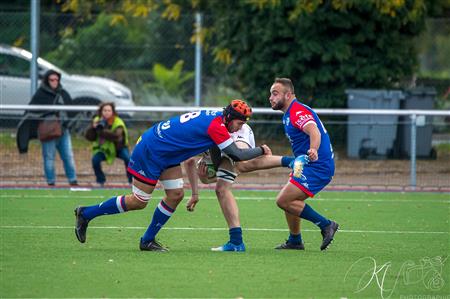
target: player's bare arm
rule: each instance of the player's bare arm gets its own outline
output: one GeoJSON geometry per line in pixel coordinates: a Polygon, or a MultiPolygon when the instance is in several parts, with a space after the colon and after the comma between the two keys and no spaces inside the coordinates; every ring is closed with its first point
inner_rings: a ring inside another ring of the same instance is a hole
{"type": "Polygon", "coordinates": [[[307,152],[308,156],[311,161],[315,161],[318,160],[318,150],[320,146],[321,142],[321,134],[317,127],[316,123],[314,123],[310,122],[303,127],[303,131],[310,137],[310,148],[307,152]]]}
{"type": "Polygon", "coordinates": [[[197,158],[193,157],[185,161],[184,164],[185,169],[187,177],[191,187],[191,197],[186,204],[186,207],[188,211],[194,211],[194,209],[199,200],[198,182],[198,178],[196,172],[196,159],[197,158]]]}

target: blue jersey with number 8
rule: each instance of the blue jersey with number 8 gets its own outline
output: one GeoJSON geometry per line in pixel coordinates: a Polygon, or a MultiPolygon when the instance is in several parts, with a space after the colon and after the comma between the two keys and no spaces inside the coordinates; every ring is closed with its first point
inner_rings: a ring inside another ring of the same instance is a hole
{"type": "Polygon", "coordinates": [[[191,157],[206,151],[215,144],[222,150],[233,142],[233,140],[230,135],[222,120],[222,112],[211,110],[201,110],[173,117],[166,121],[161,122],[153,126],[144,133],[139,139],[131,157],[128,169],[129,172],[146,182],[155,183],[162,171],[169,167],[177,165],[191,157]]]}
{"type": "Polygon", "coordinates": [[[221,150],[233,142],[229,133],[222,121],[222,111],[203,110],[184,114],[180,116],[173,117],[150,128],[142,137],[142,142],[146,143],[158,157],[176,164],[205,151],[215,144],[217,144],[221,150]]]}

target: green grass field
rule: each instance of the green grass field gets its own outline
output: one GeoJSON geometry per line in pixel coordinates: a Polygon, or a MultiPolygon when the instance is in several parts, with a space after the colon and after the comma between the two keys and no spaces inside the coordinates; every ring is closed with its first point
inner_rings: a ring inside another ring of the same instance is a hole
{"type": "Polygon", "coordinates": [[[306,251],[277,251],[272,248],[286,239],[288,234],[282,211],[277,208],[274,201],[276,191],[235,191],[241,211],[241,218],[247,249],[245,253],[210,252],[210,247],[222,245],[228,238],[228,231],[213,191],[203,191],[195,212],[189,213],[184,209],[185,200],[159,235],[159,240],[171,249],[169,253],[141,252],[138,248],[139,238],[143,234],[162,195],[162,191],[156,191],[147,209],[119,215],[100,217],[90,223],[87,243],[81,244],[75,239],[73,208],[78,205],[89,205],[128,191],[124,190],[96,190],[85,192],[75,192],[67,190],[0,190],[0,235],[1,249],[0,272],[0,297],[5,298],[104,298],[242,298],[426,298],[417,296],[440,296],[450,299],[449,222],[450,194],[417,193],[322,192],[316,199],[307,200],[315,209],[339,223],[341,227],[328,251],[319,251],[321,240],[320,230],[306,220],[302,225],[306,251]]]}

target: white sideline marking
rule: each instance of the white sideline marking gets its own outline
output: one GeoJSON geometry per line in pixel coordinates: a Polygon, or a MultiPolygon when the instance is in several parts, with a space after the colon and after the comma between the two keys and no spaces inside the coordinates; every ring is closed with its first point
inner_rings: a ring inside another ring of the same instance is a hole
{"type": "MultiPolygon", "coordinates": [[[[449,234],[450,232],[436,231],[387,231],[365,230],[345,230],[339,229],[339,233],[370,233],[393,234],[449,234]]],[[[74,229],[74,226],[11,226],[5,225],[0,227],[0,229],[74,229]]],[[[162,229],[171,230],[187,230],[218,231],[228,231],[228,228],[215,228],[193,227],[165,227],[162,229]]],[[[89,226],[89,229],[116,229],[139,230],[143,230],[148,227],[141,227],[131,226],[127,227],[119,226],[89,226]]],[[[287,232],[289,229],[265,228],[243,228],[244,231],[271,232],[287,232]]],[[[301,230],[304,231],[311,232],[315,232],[319,230],[305,229],[301,230]]]]}
{"type": "Polygon", "coordinates": [[[73,197],[80,198],[94,198],[105,199],[106,196],[96,195],[75,195],[71,196],[67,195],[16,195],[0,194],[0,198],[75,198],[73,197]]]}
{"type": "MultiPolygon", "coordinates": [[[[309,201],[318,201],[341,202],[364,202],[371,203],[375,202],[392,203],[437,203],[450,204],[450,200],[422,200],[396,199],[378,199],[356,198],[313,198],[309,201]]],[[[69,195],[14,195],[0,194],[0,198],[70,198],[74,198],[75,196],[69,195]]],[[[235,198],[238,200],[269,201],[275,201],[275,195],[270,197],[265,196],[263,197],[254,197],[236,196],[235,198]]],[[[76,195],[76,199],[77,198],[84,199],[104,199],[108,196],[82,195],[76,195]]],[[[201,199],[217,199],[217,197],[213,196],[201,196],[201,199]]],[[[191,197],[190,195],[186,193],[185,198],[191,197]]]]}

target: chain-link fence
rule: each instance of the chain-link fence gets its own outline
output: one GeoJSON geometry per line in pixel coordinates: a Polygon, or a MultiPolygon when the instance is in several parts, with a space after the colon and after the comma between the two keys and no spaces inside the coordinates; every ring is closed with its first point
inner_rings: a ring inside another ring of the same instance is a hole
{"type": "MultiPolygon", "coordinates": [[[[405,129],[409,131],[411,127],[411,120],[407,119],[400,121],[387,122],[368,117],[361,121],[349,121],[347,117],[327,115],[322,117],[333,143],[336,156],[336,174],[331,186],[337,187],[384,189],[408,189],[411,184],[411,160],[407,154],[399,155],[400,149],[409,146],[404,144],[400,132],[405,129]],[[379,142],[372,144],[357,136],[341,136],[342,131],[349,131],[378,126],[377,135],[379,142]],[[354,138],[359,150],[355,157],[348,149],[348,138],[354,138]],[[378,147],[384,151],[377,151],[378,147]]],[[[44,177],[40,142],[34,139],[30,142],[27,154],[19,154],[16,143],[16,129],[2,129],[0,144],[0,184],[4,186],[13,186],[46,185],[44,177]]],[[[435,133],[426,140],[420,132],[417,136],[418,146],[427,148],[418,157],[416,168],[416,184],[419,189],[443,190],[450,187],[450,135],[446,133],[435,133]]],[[[280,115],[257,115],[248,123],[252,126],[258,144],[267,143],[275,155],[291,155],[290,145],[284,134],[280,115]]],[[[91,165],[92,145],[82,135],[72,132],[72,140],[78,178],[80,184],[88,186],[96,186],[95,179],[91,165]]],[[[288,178],[289,170],[283,167],[240,175],[237,181],[238,184],[260,188],[279,188],[288,178]]],[[[129,130],[131,150],[140,135],[153,124],[175,114],[172,112],[135,112],[133,117],[125,119],[129,130]]],[[[122,160],[116,160],[112,166],[103,163],[107,178],[107,186],[126,185],[127,180],[122,160]]],[[[417,130],[429,127],[436,132],[448,131],[448,124],[439,117],[427,117],[425,123],[418,125],[417,130]]],[[[56,158],[57,185],[67,185],[61,160],[56,158]]],[[[79,120],[79,127],[89,126],[90,119],[79,120]]]]}
{"type": "MultiPolygon", "coordinates": [[[[72,14],[40,12],[40,56],[71,74],[93,75],[118,81],[131,89],[134,103],[138,105],[177,106],[191,106],[194,102],[194,45],[191,41],[195,19],[193,14],[182,15],[177,22],[167,21],[155,15],[127,20],[129,24],[118,23],[112,26],[115,21],[114,16],[104,14],[94,15],[89,19],[82,19],[72,14]],[[124,30],[125,26],[139,30],[124,30]]],[[[330,133],[336,152],[337,171],[333,186],[406,187],[410,185],[409,130],[410,119],[401,116],[387,122],[367,117],[360,120],[342,116],[321,116],[330,133]],[[354,136],[348,133],[353,131],[360,132],[354,136]]],[[[418,141],[417,186],[424,188],[442,188],[450,186],[449,151],[449,120],[444,117],[426,117],[425,129],[418,128],[418,141]],[[427,133],[426,143],[419,137],[427,133]]],[[[0,179],[2,184],[11,184],[43,182],[41,150],[39,141],[32,140],[28,155],[18,155],[15,142],[15,128],[22,113],[4,115],[0,116],[1,130],[0,158],[1,170],[0,179]]],[[[434,107],[444,109],[449,107],[450,80],[444,71],[450,69],[448,55],[449,40],[448,36],[450,19],[428,21],[427,30],[418,41],[418,45],[422,46],[420,60],[424,71],[443,71],[442,79],[418,77],[416,84],[436,87],[438,104],[434,107]]],[[[223,106],[228,99],[240,97],[239,92],[220,84],[221,74],[215,74],[210,51],[203,51],[202,64],[202,106],[223,106]]],[[[0,13],[0,46],[11,45],[28,50],[30,46],[30,12],[4,12],[0,13]]],[[[83,113],[73,119],[76,125],[72,131],[75,158],[80,183],[89,184],[95,180],[90,164],[90,144],[79,135],[90,121],[90,113],[83,113]]],[[[259,143],[267,142],[276,154],[288,154],[290,150],[278,116],[255,116],[251,123],[259,143]]],[[[137,113],[126,119],[130,129],[131,145],[143,131],[155,122],[172,115],[167,113],[137,113]]],[[[241,176],[240,182],[267,186],[281,184],[286,181],[288,171],[284,169],[275,169],[241,176]]],[[[104,166],[109,182],[126,183],[123,166],[120,161],[111,166],[104,166]]],[[[29,78],[29,61],[21,61],[15,69],[14,83],[29,78]]],[[[61,163],[57,161],[58,183],[65,182],[61,163]]],[[[6,81],[2,81],[1,103],[5,104],[6,91],[3,87],[6,81]]],[[[29,81],[19,89],[28,93],[29,81]]],[[[210,21],[208,16],[202,16],[206,27],[210,21]]],[[[2,73],[5,61],[0,60],[0,71],[2,73]]],[[[23,98],[26,104],[29,100],[29,94],[23,98]]],[[[97,97],[97,102],[106,99],[97,97]]]]}
{"type": "MultiPolygon", "coordinates": [[[[40,12],[40,56],[70,74],[92,75],[109,78],[117,81],[132,89],[134,102],[140,105],[159,105],[163,102],[167,105],[192,105],[194,101],[194,89],[195,45],[192,41],[195,18],[194,14],[183,15],[176,21],[169,21],[152,14],[146,18],[135,18],[128,20],[126,24],[118,22],[114,26],[114,16],[105,14],[93,15],[90,19],[81,21],[74,15],[69,14],[40,12]]],[[[30,49],[30,12],[0,12],[0,44],[14,46],[28,50],[30,49]]],[[[210,51],[202,51],[202,104],[210,105],[220,103],[230,95],[240,95],[235,91],[217,85],[212,70],[212,59],[210,51]]],[[[19,75],[29,77],[29,68],[25,68],[19,75]]],[[[203,24],[208,24],[209,16],[203,16],[203,24]]]]}

